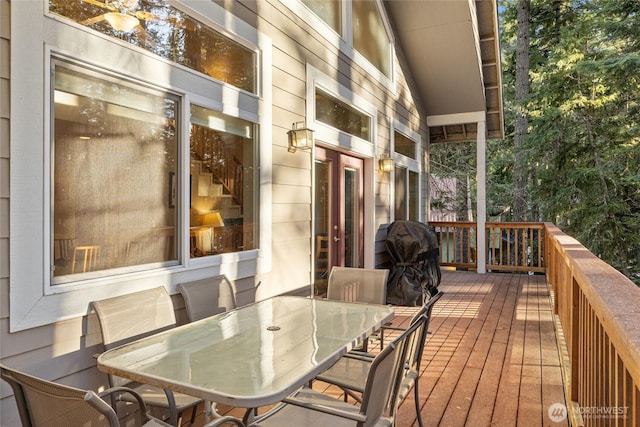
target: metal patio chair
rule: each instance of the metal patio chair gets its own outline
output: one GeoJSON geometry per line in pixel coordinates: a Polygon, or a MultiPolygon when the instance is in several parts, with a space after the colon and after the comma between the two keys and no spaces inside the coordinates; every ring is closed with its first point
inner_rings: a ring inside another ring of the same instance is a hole
{"type": "MultiPolygon", "coordinates": [[[[178,284],[177,288],[184,300],[188,321],[191,322],[215,315],[235,308],[236,304],[233,287],[225,275],[219,275],[214,277],[178,284]]],[[[208,419],[220,416],[217,411],[215,402],[205,402],[205,412],[208,419]]]]}
{"type": "MultiPolygon", "coordinates": [[[[402,375],[397,397],[394,407],[394,412],[413,388],[416,413],[419,426],[423,426],[420,408],[419,390],[420,364],[424,348],[433,306],[442,296],[444,292],[440,291],[430,298],[411,319],[409,324],[412,325],[424,319],[420,332],[408,346],[405,361],[405,368],[402,375]]],[[[364,391],[368,372],[375,356],[369,353],[353,352],[346,355],[329,369],[316,377],[316,379],[339,387],[345,391],[345,399],[348,394],[357,401],[361,401],[361,395],[364,391]]],[[[384,329],[391,330],[404,330],[401,328],[385,325],[384,329]]]]}
{"type": "MultiPolygon", "coordinates": [[[[361,268],[333,266],[329,275],[327,289],[327,299],[344,301],[349,302],[356,302],[376,304],[386,304],[387,282],[389,270],[385,269],[369,269],[361,268]]],[[[360,350],[366,351],[369,339],[365,339],[360,350]]],[[[381,329],[374,334],[374,336],[383,334],[381,329]]],[[[382,342],[382,335],[380,339],[382,342]]]]}
{"type": "Polygon", "coordinates": [[[317,427],[363,427],[367,426],[388,427],[394,425],[395,411],[393,407],[399,388],[399,383],[404,367],[405,355],[408,349],[408,344],[414,340],[424,322],[418,320],[373,358],[370,363],[360,405],[354,405],[306,387],[302,388],[285,399],[277,406],[247,424],[238,418],[226,416],[209,423],[205,427],[213,427],[229,424],[245,427],[271,427],[294,426],[317,427]]]}
{"type": "Polygon", "coordinates": [[[327,299],[354,302],[360,302],[380,304],[386,304],[386,286],[389,270],[385,269],[371,269],[333,266],[331,270],[328,281],[327,295],[327,299]]]}
{"type": "Polygon", "coordinates": [[[219,275],[214,277],[178,284],[177,289],[181,294],[184,300],[188,321],[191,322],[230,310],[236,307],[233,287],[225,275],[219,275]]]}
{"type": "Polygon", "coordinates": [[[90,390],[86,390],[64,385],[49,381],[0,365],[0,377],[12,387],[21,421],[23,427],[51,426],[70,427],[74,426],[111,427],[120,427],[120,422],[116,412],[104,399],[114,393],[122,394],[127,393],[138,405],[138,412],[135,426],[156,427],[168,427],[169,425],[149,415],[145,404],[141,397],[133,390],[122,387],[108,389],[98,394],[90,390]]]}
{"type": "MultiPolygon", "coordinates": [[[[96,314],[101,328],[104,349],[107,350],[176,326],[175,312],[171,298],[164,287],[157,287],[151,289],[91,302],[92,307],[96,314]]],[[[197,405],[204,401],[198,398],[149,385],[136,383],[113,375],[109,375],[110,387],[125,386],[133,389],[142,396],[147,406],[163,408],[169,411],[170,423],[175,426],[179,425],[178,416],[187,409],[193,409],[191,420],[195,419],[197,405]]],[[[112,394],[113,399],[132,400],[127,394],[121,396],[112,394]]]]}

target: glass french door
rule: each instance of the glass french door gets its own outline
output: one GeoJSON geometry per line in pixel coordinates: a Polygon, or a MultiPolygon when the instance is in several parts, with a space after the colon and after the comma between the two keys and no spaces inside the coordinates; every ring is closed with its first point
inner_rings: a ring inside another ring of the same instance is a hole
{"type": "Polygon", "coordinates": [[[332,266],[363,267],[363,228],[364,214],[363,210],[364,200],[363,171],[364,163],[362,159],[320,147],[315,147],[315,217],[314,230],[316,293],[320,294],[326,292],[326,281],[332,266]]]}

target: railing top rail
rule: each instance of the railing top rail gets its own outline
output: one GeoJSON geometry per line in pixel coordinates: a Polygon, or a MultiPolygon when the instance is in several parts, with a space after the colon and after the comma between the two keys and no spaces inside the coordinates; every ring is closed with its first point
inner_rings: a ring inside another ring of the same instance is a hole
{"type": "Polygon", "coordinates": [[[621,273],[592,253],[575,239],[563,233],[558,227],[551,223],[545,223],[547,241],[565,260],[574,280],[578,285],[589,302],[623,361],[631,376],[635,379],[636,383],[640,383],[640,288],[621,273]]]}
{"type": "MultiPolygon", "coordinates": [[[[509,228],[518,228],[516,229],[531,228],[542,229],[545,227],[545,223],[541,222],[500,222],[486,221],[486,226],[509,228]]],[[[468,221],[429,221],[428,224],[434,226],[438,227],[445,226],[454,226],[462,228],[471,227],[476,227],[478,222],[468,221]]]]}

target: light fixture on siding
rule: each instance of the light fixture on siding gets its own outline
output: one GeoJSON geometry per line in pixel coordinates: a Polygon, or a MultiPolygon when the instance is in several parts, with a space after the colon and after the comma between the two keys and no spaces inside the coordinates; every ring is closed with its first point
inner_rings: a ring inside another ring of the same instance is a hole
{"type": "Polygon", "coordinates": [[[379,160],[379,169],[384,172],[390,172],[394,170],[394,163],[393,159],[385,155],[383,155],[379,160]]]}
{"type": "Polygon", "coordinates": [[[304,150],[311,149],[314,145],[314,140],[313,131],[305,126],[304,122],[298,122],[292,124],[292,129],[287,132],[288,136],[288,140],[289,146],[288,151],[294,153],[299,149],[304,150]]]}

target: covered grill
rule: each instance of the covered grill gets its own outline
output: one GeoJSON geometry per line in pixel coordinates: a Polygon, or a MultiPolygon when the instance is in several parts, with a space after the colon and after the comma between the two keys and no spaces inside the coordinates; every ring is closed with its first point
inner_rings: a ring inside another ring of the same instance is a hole
{"type": "Polygon", "coordinates": [[[434,229],[426,224],[414,221],[399,220],[392,223],[388,229],[386,241],[386,249],[390,257],[392,265],[387,284],[387,303],[395,305],[412,306],[420,305],[431,296],[436,294],[441,280],[441,273],[439,263],[439,248],[437,235],[434,229]]]}

